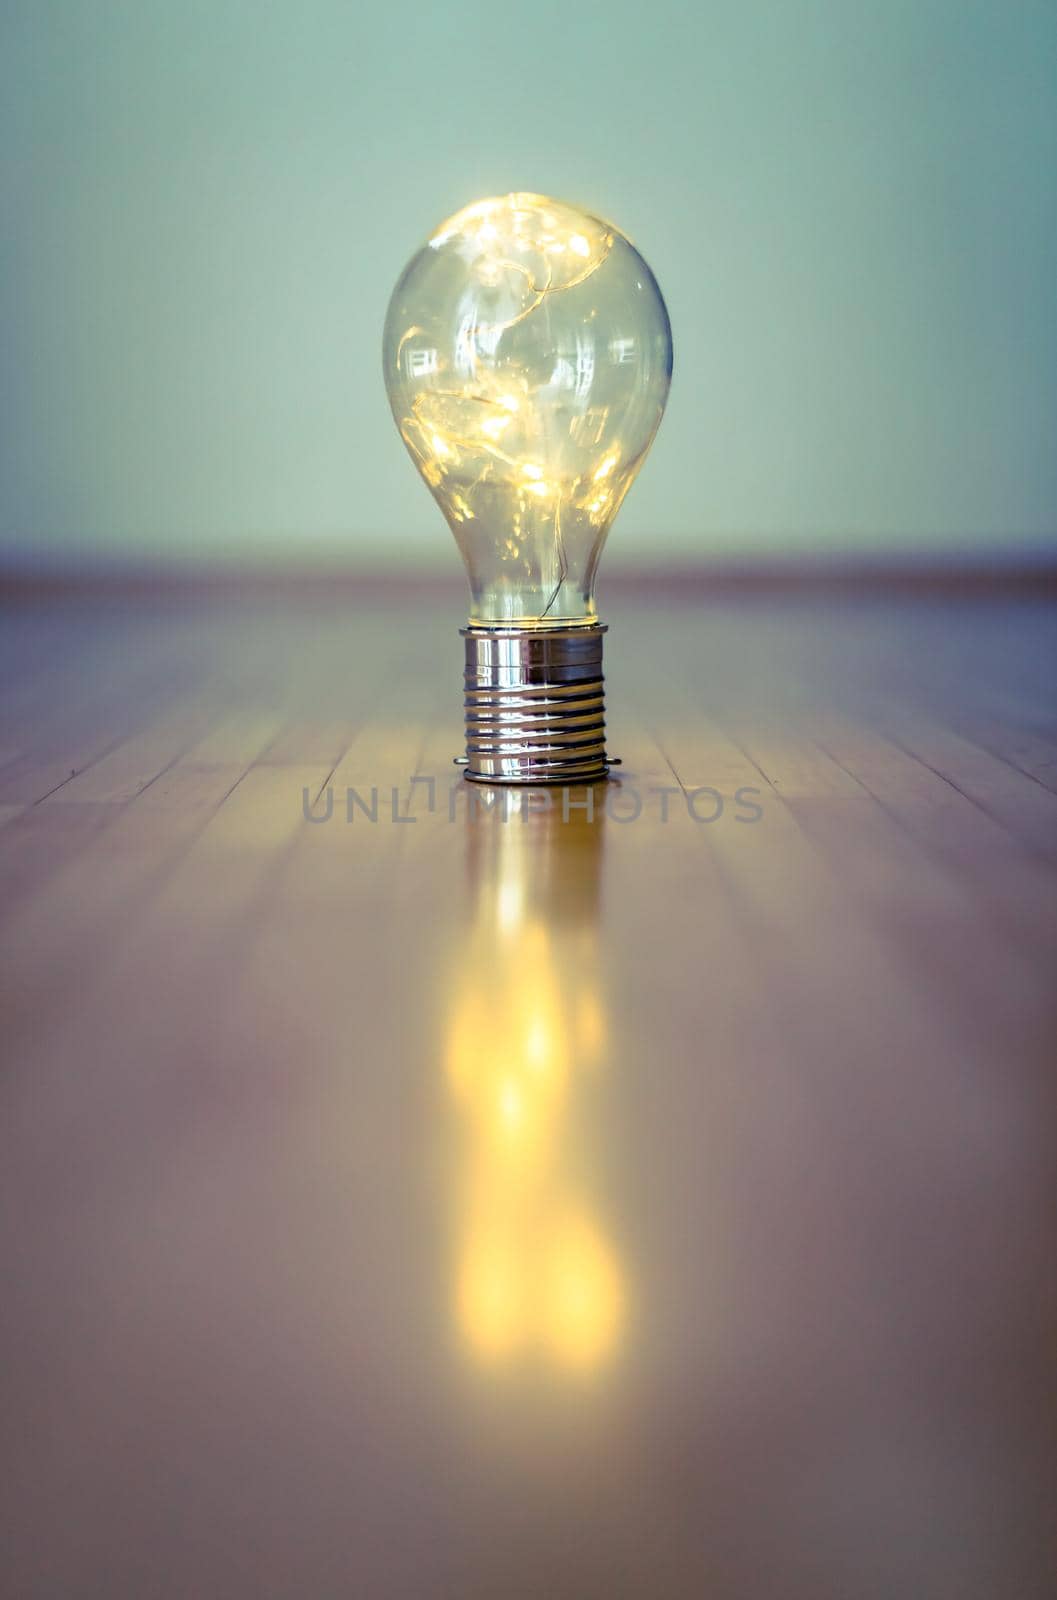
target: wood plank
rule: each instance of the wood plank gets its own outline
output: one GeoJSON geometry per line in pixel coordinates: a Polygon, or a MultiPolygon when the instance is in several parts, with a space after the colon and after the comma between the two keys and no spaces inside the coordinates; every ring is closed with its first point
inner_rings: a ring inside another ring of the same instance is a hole
{"type": "Polygon", "coordinates": [[[13,1569],[27,1592],[147,1591],[161,1570],[180,1594],[498,1593],[511,1575],[530,1593],[950,1593],[973,1600],[1032,1585],[1047,1529],[1032,1494],[1047,1444],[1037,1402],[1050,1368],[1052,1129],[1057,901],[1048,832],[1052,794],[1013,760],[1044,766],[1053,712],[1048,613],[977,606],[729,604],[618,614],[606,649],[611,748],[625,759],[618,779],[549,803],[475,810],[451,760],[462,744],[459,620],[419,608],[313,606],[276,596],[267,605],[53,617],[3,647],[11,793],[0,797],[0,995],[4,1024],[0,1169],[11,1204],[0,1244],[6,1303],[0,1342],[20,1460],[10,1486],[13,1569]],[[516,1314],[470,1336],[467,1281],[510,1291],[516,1314]],[[40,776],[81,741],[94,766],[38,805],[40,776]],[[738,820],[736,789],[757,789],[759,820],[738,820]]]}
{"type": "Polygon", "coordinates": [[[955,710],[953,719],[956,730],[973,743],[1013,766],[1045,787],[1052,793],[1057,793],[1057,738],[1043,736],[1038,731],[988,717],[975,710],[968,712],[955,710]]]}
{"type": "Polygon", "coordinates": [[[948,728],[904,711],[897,721],[889,723],[889,737],[921,763],[939,775],[1038,854],[1050,860],[1057,859],[1057,797],[1028,774],[948,728]]]}
{"type": "Polygon", "coordinates": [[[41,804],[121,804],[134,798],[187,751],[216,717],[216,708],[198,697],[181,701],[169,708],[140,733],[122,741],[114,748],[57,786],[41,800],[41,804]]]}

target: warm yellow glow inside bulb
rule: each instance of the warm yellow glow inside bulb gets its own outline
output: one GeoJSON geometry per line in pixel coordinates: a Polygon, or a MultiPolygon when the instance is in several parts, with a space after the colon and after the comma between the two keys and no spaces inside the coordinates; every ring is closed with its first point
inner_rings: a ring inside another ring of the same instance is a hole
{"type": "Polygon", "coordinates": [[[391,300],[385,335],[385,376],[392,408],[405,443],[452,528],[470,574],[474,620],[545,625],[593,620],[593,578],[604,538],[655,436],[667,397],[672,362],[670,329],[663,300],[646,262],[618,229],[585,212],[539,195],[517,193],[476,202],[446,221],[409,265],[391,300]]]}

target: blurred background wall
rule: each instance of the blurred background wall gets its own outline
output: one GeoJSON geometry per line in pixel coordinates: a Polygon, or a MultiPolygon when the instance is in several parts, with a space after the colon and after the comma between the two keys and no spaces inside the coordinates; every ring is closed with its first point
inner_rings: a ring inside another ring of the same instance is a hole
{"type": "Polygon", "coordinates": [[[322,0],[0,0],[0,182],[3,223],[0,340],[0,564],[71,567],[144,560],[456,565],[449,537],[394,431],[380,379],[379,342],[387,297],[406,259],[437,221],[472,198],[517,187],[552,193],[612,216],[643,248],[668,298],[676,341],[676,386],[653,456],[618,520],[606,562],[838,553],[1043,552],[1057,529],[1057,9],[1052,0],[549,0],[366,4],[322,0]]]}

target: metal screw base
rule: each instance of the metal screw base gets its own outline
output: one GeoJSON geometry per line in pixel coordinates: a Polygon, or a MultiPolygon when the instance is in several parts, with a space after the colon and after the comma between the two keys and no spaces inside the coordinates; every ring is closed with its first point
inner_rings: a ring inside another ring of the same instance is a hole
{"type": "Polygon", "coordinates": [[[465,643],[466,778],[480,782],[531,785],[587,782],[605,777],[608,771],[605,743],[602,657],[604,625],[594,624],[572,628],[535,629],[469,627],[461,630],[465,643]]]}

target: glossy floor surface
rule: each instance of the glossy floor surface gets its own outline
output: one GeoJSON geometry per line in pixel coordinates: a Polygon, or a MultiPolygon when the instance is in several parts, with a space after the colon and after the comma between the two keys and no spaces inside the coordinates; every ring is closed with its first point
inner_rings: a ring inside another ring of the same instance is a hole
{"type": "Polygon", "coordinates": [[[0,778],[4,1070],[1,1131],[5,1592],[22,1597],[672,1596],[1023,1600],[1045,1594],[1054,1328],[1053,1118],[1057,1023],[1057,610],[1040,603],[812,600],[611,611],[606,673],[619,780],[594,790],[509,806],[459,783],[461,659],[457,602],[132,603],[99,597],[23,604],[3,616],[0,778]]]}

